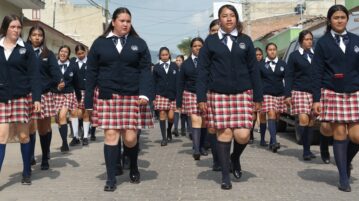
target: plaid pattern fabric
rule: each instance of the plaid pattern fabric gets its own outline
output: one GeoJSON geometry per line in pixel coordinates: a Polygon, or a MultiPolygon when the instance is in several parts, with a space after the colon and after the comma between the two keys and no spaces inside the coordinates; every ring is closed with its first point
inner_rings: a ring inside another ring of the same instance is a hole
{"type": "Polygon", "coordinates": [[[64,107],[68,109],[69,110],[76,110],[77,108],[77,102],[75,94],[75,92],[71,92],[73,93],[63,93],[65,94],[59,93],[53,93],[53,97],[55,105],[55,109],[56,113],[62,108],[64,107]]]}
{"type": "Polygon", "coordinates": [[[0,123],[10,123],[11,109],[11,107],[9,103],[0,103],[0,123]]]}
{"type": "Polygon", "coordinates": [[[79,103],[78,101],[78,108],[81,109],[85,109],[84,101],[85,95],[85,90],[81,90],[81,99],[79,103]]]}
{"type": "Polygon", "coordinates": [[[321,109],[320,120],[322,121],[340,123],[354,123],[359,122],[359,91],[351,93],[337,93],[331,90],[326,89],[322,89],[321,96],[321,109]]]}
{"type": "Polygon", "coordinates": [[[264,95],[263,98],[262,107],[261,112],[268,112],[271,110],[275,110],[276,112],[283,113],[287,111],[287,107],[285,103],[284,102],[285,97],[283,96],[277,96],[279,97],[268,95],[264,95]]]}
{"type": "Polygon", "coordinates": [[[252,90],[248,90],[244,92],[239,94],[222,94],[211,92],[210,91],[208,95],[208,99],[209,105],[211,109],[208,110],[209,116],[213,114],[214,128],[218,129],[233,128],[231,129],[240,128],[248,128],[248,129],[252,128],[253,99],[253,94],[252,90]]]}
{"type": "Polygon", "coordinates": [[[175,111],[176,109],[176,101],[171,101],[167,98],[162,96],[156,95],[156,97],[154,103],[155,110],[166,111],[171,110],[175,111]]]}
{"type": "Polygon", "coordinates": [[[197,99],[196,94],[190,92],[185,90],[183,93],[183,106],[182,104],[183,109],[187,115],[195,114],[196,115],[201,115],[199,109],[198,110],[197,99]]]}
{"type": "Polygon", "coordinates": [[[32,105],[32,98],[30,94],[28,96],[19,98],[18,99],[10,100],[8,105],[10,109],[10,114],[9,123],[28,123],[30,119],[31,115],[32,105]]]}
{"type": "Polygon", "coordinates": [[[98,125],[103,129],[140,129],[151,128],[154,126],[150,109],[149,105],[143,106],[138,105],[139,96],[124,96],[113,94],[112,99],[106,100],[102,99],[98,99],[97,101],[98,121],[98,125]]]}
{"type": "Polygon", "coordinates": [[[51,92],[47,92],[49,93],[42,94],[41,99],[41,111],[36,113],[34,111],[33,113],[34,107],[35,106],[32,106],[31,117],[31,119],[43,119],[47,117],[52,117],[56,115],[55,106],[55,104],[53,99],[53,95],[51,92]]]}
{"type": "Polygon", "coordinates": [[[206,124],[207,128],[215,128],[215,124],[213,111],[212,108],[211,103],[213,103],[212,97],[213,99],[214,95],[213,97],[210,93],[207,93],[207,114],[205,116],[206,124]]]}
{"type": "Polygon", "coordinates": [[[93,100],[93,110],[91,114],[91,126],[93,127],[97,127],[98,125],[98,117],[97,104],[99,93],[99,89],[97,88],[95,88],[93,100]]]}
{"type": "Polygon", "coordinates": [[[294,91],[294,90],[290,93],[292,94],[291,103],[291,113],[292,115],[305,114],[311,115],[312,111],[313,98],[311,93],[299,91],[294,91]]]}

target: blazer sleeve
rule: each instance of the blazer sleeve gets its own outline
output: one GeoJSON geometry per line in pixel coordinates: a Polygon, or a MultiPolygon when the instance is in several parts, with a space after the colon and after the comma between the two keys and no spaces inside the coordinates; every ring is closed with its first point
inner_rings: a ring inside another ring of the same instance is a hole
{"type": "Polygon", "coordinates": [[[206,97],[207,92],[210,66],[211,66],[211,54],[209,50],[208,44],[208,40],[206,40],[203,47],[200,50],[198,60],[199,58],[198,67],[198,76],[196,82],[196,89],[197,101],[198,103],[207,101],[207,95],[206,97]]]}
{"type": "Polygon", "coordinates": [[[175,88],[177,88],[176,99],[176,104],[177,108],[181,108],[182,104],[183,93],[184,89],[185,81],[185,72],[184,65],[182,65],[181,71],[180,69],[177,77],[177,85],[176,83],[177,87],[175,88]]]}
{"type": "Polygon", "coordinates": [[[97,39],[93,44],[88,54],[87,67],[86,76],[85,95],[85,108],[88,109],[92,109],[93,107],[93,102],[94,92],[97,82],[97,78],[99,73],[99,69],[97,48],[98,44],[97,39]]]}
{"type": "Polygon", "coordinates": [[[48,57],[48,61],[51,78],[53,79],[53,83],[55,84],[59,84],[63,78],[63,76],[61,72],[59,66],[58,68],[57,60],[53,52],[49,51],[48,57]]]}
{"type": "Polygon", "coordinates": [[[312,75],[312,86],[313,92],[312,90],[313,96],[313,102],[319,102],[321,97],[321,93],[322,79],[325,65],[323,52],[324,50],[319,40],[316,46],[314,57],[312,61],[312,65],[313,70],[312,75]]]}
{"type": "Polygon", "coordinates": [[[139,88],[139,95],[145,96],[150,99],[148,100],[153,100],[154,97],[153,92],[153,81],[151,73],[151,56],[148,48],[146,43],[144,41],[144,48],[140,55],[139,62],[140,73],[139,88]]]}
{"type": "Polygon", "coordinates": [[[28,54],[28,64],[29,68],[28,75],[30,78],[31,88],[32,96],[32,100],[33,102],[37,101],[41,101],[41,93],[42,89],[40,81],[41,81],[40,70],[40,64],[41,66],[40,60],[36,57],[34,52],[32,48],[28,48],[26,49],[30,50],[28,54]]]}
{"type": "Polygon", "coordinates": [[[284,77],[285,83],[285,97],[291,97],[291,92],[293,83],[294,71],[295,61],[294,56],[296,56],[292,53],[289,57],[288,63],[285,70],[285,79],[284,77]]]}
{"type": "Polygon", "coordinates": [[[253,43],[249,37],[249,39],[247,60],[248,72],[249,72],[253,88],[253,101],[256,102],[262,102],[263,100],[263,91],[262,84],[260,76],[260,63],[257,61],[255,51],[256,53],[253,43]]]}

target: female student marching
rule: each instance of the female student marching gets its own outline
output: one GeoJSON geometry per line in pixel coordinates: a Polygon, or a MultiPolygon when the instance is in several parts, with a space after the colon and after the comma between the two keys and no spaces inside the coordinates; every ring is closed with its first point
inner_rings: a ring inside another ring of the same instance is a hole
{"type": "Polygon", "coordinates": [[[15,15],[8,15],[3,18],[0,30],[0,80],[0,172],[5,155],[6,144],[9,137],[9,133],[14,133],[18,135],[21,147],[21,152],[23,163],[22,184],[31,185],[31,167],[30,163],[31,157],[31,145],[29,141],[29,130],[30,111],[32,108],[32,102],[34,102],[34,108],[33,112],[40,112],[41,106],[40,102],[41,98],[41,86],[39,82],[40,78],[39,63],[31,46],[23,41],[21,38],[22,23],[19,17],[15,15]]]}
{"type": "Polygon", "coordinates": [[[153,78],[155,85],[156,92],[155,90],[156,97],[154,103],[155,110],[160,111],[160,126],[162,138],[161,146],[166,146],[168,141],[172,141],[172,135],[171,131],[173,123],[174,112],[176,109],[176,104],[175,100],[176,96],[176,79],[178,70],[177,65],[173,62],[171,62],[171,58],[169,50],[167,47],[162,47],[159,52],[159,56],[160,62],[154,66],[153,71],[153,78]],[[166,118],[168,127],[166,133],[166,118]]]}
{"type": "MultiPolygon", "coordinates": [[[[71,53],[70,47],[64,45],[59,48],[58,55],[58,66],[63,76],[64,82],[65,85],[63,89],[58,89],[54,87],[52,90],[55,106],[55,110],[57,114],[58,118],[59,131],[61,136],[62,140],[61,152],[68,152],[69,148],[67,140],[68,129],[67,122],[67,113],[70,111],[75,111],[77,108],[77,102],[74,90],[73,78],[74,76],[74,65],[70,65],[69,57],[71,53]]],[[[77,126],[74,125],[74,131],[77,126]]],[[[75,138],[75,133],[74,136],[75,138]]]]}
{"type": "MultiPolygon", "coordinates": [[[[179,136],[178,128],[178,124],[181,116],[181,135],[184,136],[185,134],[185,121],[182,117],[185,115],[182,111],[177,108],[174,112],[174,120],[173,125],[174,129],[171,133],[177,137],[179,136]]],[[[182,55],[177,55],[176,60],[175,62],[178,68],[178,70],[179,72],[184,61],[184,56],[182,55]]]]}
{"type": "Polygon", "coordinates": [[[107,179],[104,191],[114,191],[116,188],[116,165],[119,153],[118,146],[119,139],[121,135],[125,145],[126,152],[130,159],[130,182],[135,183],[140,183],[140,174],[137,163],[138,153],[137,130],[146,128],[153,127],[152,115],[148,103],[153,99],[153,95],[151,69],[151,59],[148,48],[144,40],[140,38],[134,29],[131,23],[131,14],[129,10],[121,7],[116,9],[113,14],[111,23],[104,33],[95,40],[88,55],[86,84],[85,103],[86,109],[93,109],[93,100],[95,87],[98,86],[98,97],[97,101],[98,123],[100,127],[104,129],[105,141],[104,152],[107,174],[107,179]]]}
{"type": "Polygon", "coordinates": [[[204,42],[202,38],[196,37],[191,40],[191,54],[189,58],[182,64],[181,70],[177,79],[177,108],[181,108],[191,118],[192,124],[192,131],[193,153],[193,157],[195,160],[199,160],[201,155],[205,155],[206,153],[203,146],[207,132],[207,128],[205,126],[205,122],[203,116],[198,109],[196,97],[196,81],[198,74],[198,56],[200,49],[203,45],[204,42]]]}
{"type": "Polygon", "coordinates": [[[357,70],[359,61],[359,36],[345,30],[349,17],[349,12],[343,5],[334,5],[328,10],[327,19],[327,32],[318,41],[315,50],[315,54],[313,60],[313,66],[314,70],[312,82],[313,92],[313,109],[315,113],[320,115],[320,121],[329,122],[334,138],[333,145],[334,157],[339,173],[339,190],[347,192],[352,191],[349,183],[350,173],[350,163],[358,151],[359,147],[359,114],[357,109],[359,101],[359,71],[357,70]]]}
{"type": "MultiPolygon", "coordinates": [[[[225,5],[220,8],[218,13],[220,24],[220,29],[217,34],[209,35],[200,51],[199,58],[199,73],[196,85],[197,101],[201,111],[210,113],[207,115],[213,115],[212,123],[217,131],[218,140],[217,145],[217,150],[222,170],[222,178],[221,189],[230,189],[232,187],[229,174],[230,156],[230,150],[231,142],[233,138],[238,142],[240,156],[248,143],[250,132],[252,125],[253,99],[259,109],[262,96],[259,71],[255,55],[255,50],[251,39],[246,35],[242,33],[242,27],[236,9],[231,5],[225,5]],[[209,91],[207,96],[207,90],[209,91]]],[[[237,158],[232,158],[234,169],[240,171],[239,157],[237,158]]]]}
{"type": "Polygon", "coordinates": [[[283,82],[285,74],[286,68],[286,63],[277,57],[277,46],[273,43],[269,43],[266,47],[266,51],[267,55],[266,60],[260,63],[260,72],[263,85],[263,100],[261,112],[267,113],[268,117],[267,124],[268,122],[268,128],[270,135],[270,140],[269,149],[275,153],[280,148],[280,144],[276,141],[276,124],[277,118],[279,114],[286,111],[286,106],[284,102],[284,84],[283,82]]]}
{"type": "Polygon", "coordinates": [[[64,86],[63,78],[60,70],[58,67],[57,60],[53,52],[48,49],[45,43],[46,39],[44,29],[40,26],[37,25],[30,28],[28,37],[27,42],[31,44],[36,56],[40,63],[41,83],[41,90],[42,88],[41,97],[41,112],[33,113],[30,128],[30,141],[32,145],[32,156],[34,160],[34,154],[35,142],[36,130],[40,131],[39,132],[42,155],[41,170],[45,170],[49,169],[49,163],[48,163],[51,141],[52,136],[51,121],[51,117],[56,115],[54,102],[53,97],[51,92],[51,88],[55,86],[61,90],[64,86]]]}

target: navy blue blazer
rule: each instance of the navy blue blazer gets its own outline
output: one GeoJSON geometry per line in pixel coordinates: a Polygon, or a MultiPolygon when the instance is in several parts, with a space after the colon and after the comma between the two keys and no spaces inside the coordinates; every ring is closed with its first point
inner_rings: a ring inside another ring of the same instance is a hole
{"type": "Polygon", "coordinates": [[[314,102],[319,102],[321,95],[321,88],[329,89],[339,93],[351,93],[359,90],[359,36],[349,32],[347,33],[349,38],[349,43],[346,47],[346,52],[344,53],[336,43],[334,38],[330,32],[328,32],[319,39],[316,45],[314,57],[312,62],[314,71],[312,80],[313,96],[314,102]]]}
{"type": "Polygon", "coordinates": [[[191,56],[185,60],[181,66],[181,69],[177,78],[177,94],[176,103],[178,108],[182,107],[182,103],[183,91],[186,90],[193,93],[196,93],[196,82],[198,75],[198,68],[196,68],[192,58],[191,56]]]}
{"type": "Polygon", "coordinates": [[[263,88],[263,94],[266,95],[279,96],[283,96],[284,94],[284,86],[283,82],[285,75],[286,67],[286,63],[282,60],[279,59],[277,63],[276,64],[275,71],[273,72],[270,66],[264,61],[263,60],[260,64],[260,71],[263,88]]]}
{"type": "MultiPolygon", "coordinates": [[[[70,93],[74,92],[74,84],[73,80],[74,74],[74,64],[71,63],[74,61],[70,61],[69,65],[67,66],[66,70],[63,75],[63,80],[65,84],[65,87],[63,89],[59,91],[56,85],[53,89],[52,87],[52,92],[55,93],[70,93]]],[[[58,70],[59,68],[61,72],[61,67],[62,66],[58,65],[58,70]]]]}
{"type": "Polygon", "coordinates": [[[152,100],[154,96],[153,91],[153,82],[151,72],[151,57],[146,42],[142,39],[138,37],[129,35],[121,52],[119,53],[112,39],[101,36],[96,39],[90,49],[87,62],[85,104],[86,109],[91,109],[93,106],[93,100],[94,90],[96,86],[99,88],[99,98],[104,99],[111,99],[113,94],[137,96],[142,94],[152,100]]]}
{"type": "Polygon", "coordinates": [[[292,90],[301,91],[312,93],[312,75],[313,69],[311,64],[304,55],[302,55],[298,50],[296,51],[295,51],[290,54],[286,70],[285,71],[285,96],[287,97],[291,97],[291,92],[292,90]]]}
{"type": "Polygon", "coordinates": [[[25,97],[32,92],[32,101],[40,101],[41,99],[40,67],[40,63],[35,54],[31,45],[24,43],[24,47],[18,44],[14,48],[8,60],[6,60],[4,49],[1,45],[0,48],[0,102],[6,103],[7,101],[18,98],[25,97]]]}
{"type": "Polygon", "coordinates": [[[87,63],[83,63],[80,70],[79,63],[80,62],[76,62],[76,58],[72,58],[71,61],[71,65],[73,65],[74,73],[73,80],[74,88],[76,95],[77,99],[80,101],[82,97],[82,95],[81,91],[84,90],[85,90],[86,79],[87,63]]]}
{"type": "Polygon", "coordinates": [[[58,65],[57,60],[53,52],[47,49],[47,53],[42,52],[39,58],[41,65],[40,71],[41,75],[42,93],[46,93],[50,91],[53,88],[57,88],[57,86],[63,78],[63,76],[60,70],[58,65]]]}
{"type": "Polygon", "coordinates": [[[263,98],[262,92],[262,88],[260,80],[260,76],[258,63],[256,59],[255,51],[252,40],[249,36],[240,33],[236,40],[233,43],[231,52],[220,40],[218,34],[209,35],[206,39],[204,45],[201,49],[199,55],[199,62],[198,66],[199,74],[196,83],[197,102],[206,102],[207,100],[206,95],[208,90],[219,93],[226,94],[236,94],[241,93],[247,90],[253,89],[255,102],[261,102],[263,98]]]}
{"type": "Polygon", "coordinates": [[[167,74],[164,68],[162,63],[162,66],[158,63],[154,66],[153,71],[153,78],[155,85],[155,95],[159,95],[167,98],[171,100],[175,100],[176,98],[176,81],[178,72],[178,68],[176,64],[177,63],[171,62],[169,68],[168,72],[167,74]]]}

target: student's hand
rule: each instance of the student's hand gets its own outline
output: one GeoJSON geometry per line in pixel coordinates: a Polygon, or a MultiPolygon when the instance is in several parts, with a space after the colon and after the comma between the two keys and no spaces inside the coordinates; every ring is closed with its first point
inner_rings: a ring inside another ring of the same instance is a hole
{"type": "Polygon", "coordinates": [[[312,108],[315,116],[316,114],[317,116],[320,115],[321,111],[321,106],[320,102],[316,102],[314,103],[313,104],[312,108]]]}
{"type": "Polygon", "coordinates": [[[34,112],[36,112],[36,113],[41,111],[41,103],[39,101],[35,101],[34,104],[34,112]]]}
{"type": "Polygon", "coordinates": [[[205,113],[207,112],[207,103],[205,102],[201,102],[197,104],[199,105],[198,106],[200,110],[201,111],[205,113]]]}
{"type": "Polygon", "coordinates": [[[262,106],[263,105],[259,102],[256,102],[255,105],[255,111],[260,111],[262,106]]]}
{"type": "Polygon", "coordinates": [[[287,97],[284,101],[285,104],[289,107],[291,107],[291,97],[287,97]]]}
{"type": "Polygon", "coordinates": [[[138,103],[140,104],[138,105],[143,105],[144,106],[148,104],[148,100],[144,99],[145,98],[140,98],[138,103]]]}
{"type": "Polygon", "coordinates": [[[59,83],[57,87],[57,88],[59,91],[63,90],[65,86],[65,82],[63,81],[59,83]]]}

